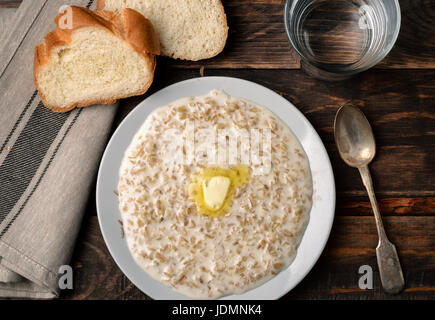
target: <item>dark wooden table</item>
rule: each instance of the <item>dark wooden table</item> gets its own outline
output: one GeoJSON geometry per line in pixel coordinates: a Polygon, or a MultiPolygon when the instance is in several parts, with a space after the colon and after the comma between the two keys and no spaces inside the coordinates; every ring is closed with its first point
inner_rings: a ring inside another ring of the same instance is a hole
{"type": "MultiPolygon", "coordinates": [[[[435,2],[431,0],[401,0],[402,14],[402,28],[396,45],[387,58],[374,68],[346,81],[340,82],[326,82],[314,79],[301,71],[299,58],[291,49],[286,37],[283,22],[284,0],[229,0],[224,3],[229,20],[230,36],[224,52],[216,58],[196,63],[175,61],[159,57],[155,82],[145,96],[128,99],[123,101],[113,128],[143,99],[159,89],[179,81],[200,76],[230,76],[254,81],[278,92],[298,107],[318,131],[329,153],[335,173],[337,193],[337,207],[333,230],[325,250],[315,267],[302,282],[282,299],[435,299],[435,293],[435,144],[435,2]],[[388,235],[398,248],[406,281],[406,291],[396,296],[386,295],[381,288],[375,254],[377,235],[371,207],[357,170],[347,167],[339,158],[333,138],[333,120],[338,107],[349,101],[360,106],[372,123],[378,146],[377,155],[371,167],[376,191],[388,235]],[[363,265],[370,265],[374,271],[374,290],[360,290],[358,268],[363,265]]],[[[95,206],[95,194],[91,194],[87,210],[72,262],[75,273],[73,290],[63,291],[62,299],[149,299],[126,278],[110,256],[99,229],[95,206]]],[[[20,1],[1,1],[0,7],[18,7],[20,1]]]]}

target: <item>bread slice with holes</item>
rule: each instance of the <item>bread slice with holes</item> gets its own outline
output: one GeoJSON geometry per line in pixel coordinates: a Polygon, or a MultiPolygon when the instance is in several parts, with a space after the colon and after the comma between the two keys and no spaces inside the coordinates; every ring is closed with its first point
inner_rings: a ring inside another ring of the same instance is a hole
{"type": "Polygon", "coordinates": [[[77,107],[82,107],[98,104],[114,104],[118,99],[145,93],[150,86],[153,80],[156,63],[155,55],[160,54],[160,48],[158,36],[151,22],[135,10],[127,9],[115,13],[106,11],[99,11],[95,12],[85,8],[72,6],[55,18],[56,29],[46,35],[42,44],[36,47],[34,63],[34,80],[44,105],[56,112],[65,112],[77,107]]]}
{"type": "Polygon", "coordinates": [[[196,61],[213,57],[219,54],[224,48],[228,34],[228,29],[226,15],[221,0],[112,0],[98,0],[97,4],[97,8],[103,10],[118,11],[128,7],[138,11],[151,21],[156,29],[160,39],[162,55],[180,59],[196,61]]]}

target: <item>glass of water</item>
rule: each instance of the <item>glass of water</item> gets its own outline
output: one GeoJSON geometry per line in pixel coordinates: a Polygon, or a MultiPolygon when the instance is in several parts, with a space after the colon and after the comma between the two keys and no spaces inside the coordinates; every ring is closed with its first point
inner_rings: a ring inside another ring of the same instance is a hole
{"type": "Polygon", "coordinates": [[[399,4],[397,0],[287,0],[285,7],[285,22],[286,30],[290,43],[301,57],[302,68],[310,74],[318,78],[329,80],[341,80],[368,69],[380,62],[389,52],[393,46],[399,33],[401,17],[399,4]]]}

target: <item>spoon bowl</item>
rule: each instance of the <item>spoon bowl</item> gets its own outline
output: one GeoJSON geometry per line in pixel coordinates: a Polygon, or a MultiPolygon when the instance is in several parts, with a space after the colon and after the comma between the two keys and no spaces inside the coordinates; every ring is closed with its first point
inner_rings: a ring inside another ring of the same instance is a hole
{"type": "Polygon", "coordinates": [[[336,116],[334,125],[335,129],[335,140],[340,154],[343,159],[349,166],[356,167],[362,167],[368,165],[374,158],[376,151],[376,145],[374,136],[370,124],[365,116],[360,109],[350,104],[346,104],[339,109],[336,116]]]}

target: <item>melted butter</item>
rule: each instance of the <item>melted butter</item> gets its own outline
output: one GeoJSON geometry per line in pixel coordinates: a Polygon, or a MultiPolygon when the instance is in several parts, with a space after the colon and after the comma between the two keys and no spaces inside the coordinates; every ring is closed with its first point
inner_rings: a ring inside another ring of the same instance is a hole
{"type": "Polygon", "coordinates": [[[204,200],[207,206],[213,210],[217,210],[221,208],[226,198],[231,182],[230,178],[221,176],[217,176],[203,180],[203,190],[204,200]]]}
{"type": "Polygon", "coordinates": [[[189,195],[189,199],[195,203],[200,214],[212,217],[218,217],[228,212],[231,207],[236,189],[241,187],[248,182],[250,175],[249,167],[245,165],[239,165],[229,169],[217,167],[209,167],[201,169],[200,171],[193,174],[188,189],[189,195]],[[225,198],[217,205],[211,207],[204,197],[204,184],[214,178],[220,178],[224,177],[229,179],[230,183],[225,194],[225,198]]]}

